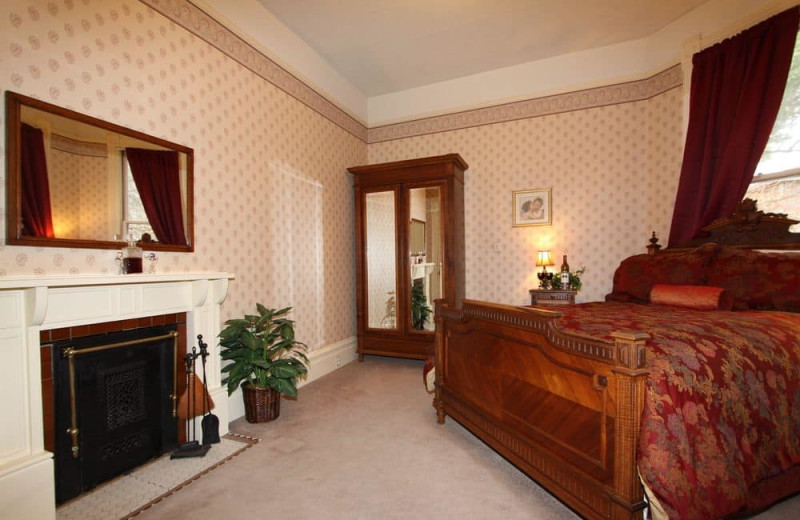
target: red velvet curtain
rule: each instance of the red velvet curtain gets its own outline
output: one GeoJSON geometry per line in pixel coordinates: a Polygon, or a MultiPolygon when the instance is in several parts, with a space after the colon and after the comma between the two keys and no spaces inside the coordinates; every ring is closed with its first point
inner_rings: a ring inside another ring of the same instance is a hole
{"type": "Polygon", "coordinates": [[[148,219],[158,241],[164,244],[179,245],[186,245],[186,240],[183,221],[179,173],[179,161],[178,152],[127,148],[126,154],[136,186],[142,201],[148,219]]]}
{"type": "Polygon", "coordinates": [[[669,239],[669,246],[680,246],[699,235],[702,228],[718,218],[732,214],[737,203],[742,200],[765,148],[781,103],[792,58],[800,15],[800,10],[795,6],[733,37],[694,55],[688,130],[681,173],[669,239]]]}
{"type": "Polygon", "coordinates": [[[54,238],[48,176],[43,133],[42,130],[23,123],[21,127],[21,158],[22,218],[23,234],[28,236],[54,238]]]}

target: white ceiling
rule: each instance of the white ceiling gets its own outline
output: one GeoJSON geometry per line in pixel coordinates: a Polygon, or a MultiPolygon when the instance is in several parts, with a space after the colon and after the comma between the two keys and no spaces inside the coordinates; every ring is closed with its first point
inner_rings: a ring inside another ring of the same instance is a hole
{"type": "Polygon", "coordinates": [[[367,97],[376,96],[519,64],[649,36],[709,0],[337,0],[257,0],[312,48],[367,97]]]}

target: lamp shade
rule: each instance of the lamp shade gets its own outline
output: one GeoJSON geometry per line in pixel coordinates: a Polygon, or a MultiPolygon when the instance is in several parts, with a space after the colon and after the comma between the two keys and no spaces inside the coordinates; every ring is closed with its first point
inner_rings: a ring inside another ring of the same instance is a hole
{"type": "Polygon", "coordinates": [[[539,251],[537,255],[537,259],[536,264],[537,267],[549,266],[553,266],[554,264],[551,256],[550,251],[539,251]]]}

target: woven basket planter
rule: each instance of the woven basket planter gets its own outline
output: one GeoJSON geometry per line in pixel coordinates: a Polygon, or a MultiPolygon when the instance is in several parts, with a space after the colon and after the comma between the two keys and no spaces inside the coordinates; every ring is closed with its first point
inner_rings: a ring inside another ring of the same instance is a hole
{"type": "Polygon", "coordinates": [[[244,383],[242,387],[246,416],[246,420],[251,423],[257,423],[268,422],[277,419],[280,414],[280,393],[272,388],[266,387],[267,388],[253,386],[248,383],[244,383]]]}

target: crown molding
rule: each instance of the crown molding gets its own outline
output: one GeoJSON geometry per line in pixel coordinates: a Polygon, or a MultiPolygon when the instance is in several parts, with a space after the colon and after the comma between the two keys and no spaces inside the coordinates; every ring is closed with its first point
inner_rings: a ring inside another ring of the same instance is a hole
{"type": "Polygon", "coordinates": [[[214,47],[252,72],[285,92],[357,138],[369,144],[511,121],[644,100],[648,99],[682,85],[683,77],[680,65],[675,65],[648,78],[559,94],[483,107],[370,128],[360,122],[221,23],[205,11],[188,0],[139,0],[143,3],[214,47]]]}
{"type": "Polygon", "coordinates": [[[538,117],[561,113],[646,100],[681,86],[684,82],[680,63],[648,78],[639,80],[503,104],[371,128],[368,131],[368,144],[376,143],[417,136],[538,117]]]}

